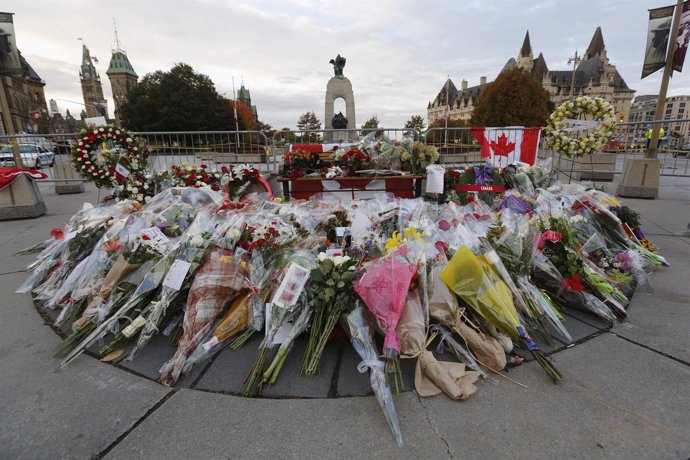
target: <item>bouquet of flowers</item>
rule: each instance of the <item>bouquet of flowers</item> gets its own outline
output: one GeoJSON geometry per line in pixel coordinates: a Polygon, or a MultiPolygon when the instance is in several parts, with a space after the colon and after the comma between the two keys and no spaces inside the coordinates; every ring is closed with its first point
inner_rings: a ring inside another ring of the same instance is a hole
{"type": "Polygon", "coordinates": [[[506,273],[501,276],[507,283],[506,274],[515,279],[516,289],[512,289],[513,295],[530,331],[538,334],[548,341],[550,336],[544,325],[548,324],[563,338],[569,343],[573,340],[563,324],[564,319],[551,300],[546,294],[536,288],[529,279],[531,267],[536,249],[535,243],[537,235],[536,228],[529,223],[529,216],[515,216],[512,212],[503,211],[502,216],[503,220],[499,220],[490,228],[487,236],[505,268],[506,273]]]}
{"type": "Polygon", "coordinates": [[[387,381],[384,363],[379,358],[373,335],[373,329],[367,321],[362,307],[357,303],[355,307],[345,318],[352,344],[362,360],[358,366],[359,372],[364,373],[369,370],[370,382],[376,398],[391,429],[397,444],[400,448],[404,447],[403,439],[394,405],[392,394],[387,381]]]}
{"type": "Polygon", "coordinates": [[[492,254],[476,256],[468,247],[463,245],[455,254],[441,274],[441,278],[448,286],[452,290],[489,323],[508,336],[515,342],[524,344],[555,383],[560,381],[562,377],[560,373],[541,352],[536,344],[527,333],[514,306],[510,289],[492,268],[492,254]]]}
{"type": "Polygon", "coordinates": [[[343,149],[338,149],[334,155],[334,159],[344,170],[348,172],[348,175],[354,175],[356,171],[360,169],[371,161],[371,157],[369,154],[357,149],[351,149],[347,151],[343,149]]]}
{"type": "Polygon", "coordinates": [[[163,385],[173,386],[177,381],[187,358],[212,326],[214,320],[227,304],[240,294],[243,286],[244,270],[240,259],[230,250],[216,246],[209,257],[200,268],[191,287],[187,302],[183,324],[184,332],[180,340],[175,354],[161,369],[161,375],[159,380],[163,385]]]}
{"type": "Polygon", "coordinates": [[[317,267],[311,272],[307,289],[309,301],[309,305],[314,312],[314,318],[311,325],[309,339],[306,352],[302,363],[301,372],[306,375],[315,375],[318,371],[319,363],[327,341],[331,334],[341,315],[348,312],[354,305],[355,298],[353,292],[355,261],[348,256],[330,256],[323,252],[317,256],[317,267]]]}
{"type": "Polygon", "coordinates": [[[475,200],[472,193],[476,193],[478,198],[486,203],[492,203],[497,193],[505,191],[505,182],[498,169],[488,163],[483,166],[468,167],[464,171],[454,170],[447,171],[444,179],[444,183],[446,199],[464,205],[475,200]]]}
{"type": "Polygon", "coordinates": [[[410,263],[405,256],[406,252],[405,248],[400,248],[367,267],[363,275],[355,285],[355,290],[380,323],[382,327],[386,332],[383,349],[388,368],[396,363],[401,349],[400,341],[395,330],[402,313],[404,302],[411,282],[416,270],[416,265],[410,263]]]}

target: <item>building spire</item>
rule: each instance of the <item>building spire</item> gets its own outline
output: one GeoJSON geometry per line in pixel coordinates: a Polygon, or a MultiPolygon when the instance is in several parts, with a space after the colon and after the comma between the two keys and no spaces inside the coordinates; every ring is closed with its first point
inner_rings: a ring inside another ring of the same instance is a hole
{"type": "Polygon", "coordinates": [[[120,52],[122,51],[119,40],[116,23],[115,17],[113,17],[114,28],[115,38],[115,43],[116,47],[115,50],[120,52]]]}
{"type": "Polygon", "coordinates": [[[529,31],[527,30],[522,46],[520,51],[520,55],[526,57],[530,56],[532,52],[530,40],[529,35],[529,31]]]}
{"type": "Polygon", "coordinates": [[[590,43],[584,56],[585,61],[586,60],[591,58],[598,54],[602,55],[605,49],[605,46],[601,29],[600,25],[596,30],[590,43]]]}

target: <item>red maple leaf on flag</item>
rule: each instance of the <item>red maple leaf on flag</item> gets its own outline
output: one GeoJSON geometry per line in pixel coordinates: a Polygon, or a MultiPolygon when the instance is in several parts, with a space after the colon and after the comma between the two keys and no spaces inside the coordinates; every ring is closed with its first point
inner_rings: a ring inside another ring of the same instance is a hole
{"type": "Polygon", "coordinates": [[[490,146],[496,156],[505,156],[507,157],[509,153],[515,150],[515,143],[513,142],[508,143],[508,139],[505,133],[504,133],[498,138],[498,142],[492,141],[490,142],[490,146]]]}

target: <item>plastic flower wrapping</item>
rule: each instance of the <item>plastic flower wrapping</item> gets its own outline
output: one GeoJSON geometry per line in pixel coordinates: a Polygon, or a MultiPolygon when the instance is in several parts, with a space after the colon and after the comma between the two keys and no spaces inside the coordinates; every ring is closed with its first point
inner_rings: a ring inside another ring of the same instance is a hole
{"type": "MultiPolygon", "coordinates": [[[[319,374],[329,353],[323,353],[332,337],[347,335],[360,358],[359,371],[365,373],[397,443],[403,445],[402,432],[394,405],[395,393],[402,390],[400,359],[416,359],[415,390],[423,396],[441,393],[460,401],[483,389],[481,379],[532,356],[555,383],[563,378],[554,359],[543,352],[543,345],[572,342],[565,320],[568,310],[582,310],[612,323],[625,320],[629,299],[637,288],[651,289],[648,273],[668,263],[643,235],[638,215],[608,194],[578,185],[559,185],[538,167],[473,172],[507,187],[505,193],[468,193],[468,199],[440,203],[435,199],[398,199],[382,194],[370,200],[274,202],[262,194],[248,194],[237,202],[208,184],[225,177],[245,185],[255,173],[242,165],[218,172],[204,168],[194,172],[181,165],[168,181],[195,181],[190,187],[168,187],[143,205],[129,199],[101,206],[85,206],[43,243],[25,251],[41,250],[17,292],[30,293],[37,304],[54,312],[55,322],[66,336],[55,352],[64,367],[88,349],[108,361],[136,360],[156,335],[165,335],[176,350],[161,366],[159,381],[172,387],[181,377],[220,353],[259,343],[253,364],[246,369],[245,396],[260,396],[269,386],[278,384],[286,361],[294,362],[306,377],[319,374]],[[442,361],[438,352],[448,351],[457,361],[442,361]],[[305,340],[304,353],[294,352],[297,340],[305,340]]],[[[407,140],[397,144],[368,138],[359,147],[377,167],[398,167],[402,161],[433,162],[435,153],[407,140]]],[[[233,199],[246,192],[229,186],[233,199]]]]}

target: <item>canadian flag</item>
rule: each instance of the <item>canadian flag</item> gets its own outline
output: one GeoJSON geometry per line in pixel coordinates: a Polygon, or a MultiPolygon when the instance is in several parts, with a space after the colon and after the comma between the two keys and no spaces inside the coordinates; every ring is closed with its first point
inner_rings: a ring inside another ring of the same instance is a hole
{"type": "Polygon", "coordinates": [[[539,143],[541,127],[529,128],[515,126],[517,127],[489,128],[470,128],[471,131],[481,146],[482,157],[489,159],[494,166],[503,167],[519,162],[525,163],[531,165],[535,164],[536,160],[537,148],[539,143]]]}

